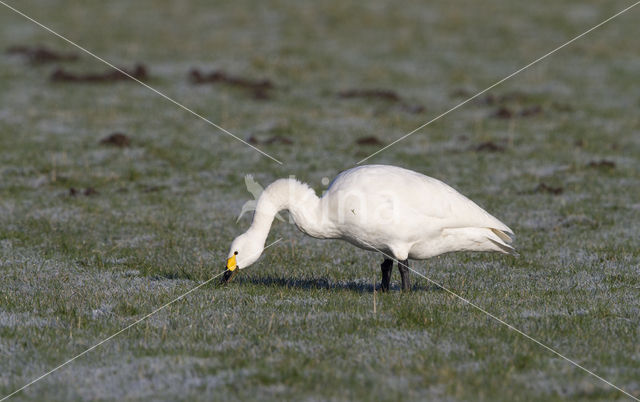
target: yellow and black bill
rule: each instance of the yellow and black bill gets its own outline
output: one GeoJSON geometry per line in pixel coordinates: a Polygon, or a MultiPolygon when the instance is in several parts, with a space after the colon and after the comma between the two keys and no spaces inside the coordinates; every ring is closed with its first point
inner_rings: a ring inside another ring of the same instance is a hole
{"type": "Polygon", "coordinates": [[[221,280],[222,283],[227,283],[231,281],[235,276],[239,270],[237,264],[236,260],[236,256],[234,253],[227,261],[226,270],[221,280]]]}
{"type": "Polygon", "coordinates": [[[233,271],[237,268],[236,254],[233,254],[227,261],[227,266],[226,266],[228,270],[233,271]]]}

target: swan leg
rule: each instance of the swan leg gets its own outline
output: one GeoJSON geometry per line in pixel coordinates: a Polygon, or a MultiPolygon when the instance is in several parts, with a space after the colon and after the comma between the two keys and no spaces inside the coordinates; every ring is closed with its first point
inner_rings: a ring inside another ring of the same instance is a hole
{"type": "Polygon", "coordinates": [[[411,288],[410,276],[409,267],[409,261],[408,259],[403,261],[398,261],[398,268],[400,272],[402,284],[402,290],[405,291],[409,291],[411,288]]]}
{"type": "Polygon", "coordinates": [[[382,292],[386,292],[389,290],[390,282],[391,275],[393,267],[393,260],[389,259],[385,259],[381,265],[382,275],[381,290],[382,292]]]}

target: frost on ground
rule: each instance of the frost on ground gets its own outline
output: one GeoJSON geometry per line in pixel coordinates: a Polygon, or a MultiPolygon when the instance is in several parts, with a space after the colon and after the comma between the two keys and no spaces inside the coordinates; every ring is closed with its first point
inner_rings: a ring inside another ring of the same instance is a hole
{"type": "MultiPolygon", "coordinates": [[[[50,74],[58,67],[79,74],[105,70],[105,66],[85,55],[72,63],[32,65],[4,52],[0,58],[0,395],[4,396],[222,271],[230,241],[249,226],[249,217],[235,221],[249,195],[243,179],[249,173],[262,185],[292,174],[321,193],[336,174],[624,7],[624,2],[464,2],[407,2],[401,7],[386,1],[349,4],[335,1],[302,5],[288,0],[278,4],[182,2],[180,7],[159,6],[149,1],[73,3],[67,1],[14,4],[110,61],[127,67],[142,62],[149,68],[149,84],[285,163],[277,164],[136,83],[51,83],[50,74]],[[232,84],[193,85],[188,76],[190,70],[219,71],[248,82],[267,79],[273,86],[267,99],[253,99],[251,92],[232,84]],[[340,98],[343,92],[394,94],[409,106],[376,97],[340,98]],[[126,133],[130,147],[107,147],[100,140],[115,132],[126,133]]],[[[391,294],[374,293],[381,257],[340,242],[309,239],[288,223],[276,221],[269,239],[284,238],[226,288],[211,282],[17,395],[24,400],[148,399],[397,400],[613,400],[623,395],[417,276],[411,294],[399,293],[397,269],[391,294]]],[[[444,180],[514,228],[520,259],[484,254],[452,254],[413,264],[413,268],[639,397],[640,257],[637,245],[640,180],[636,166],[640,153],[637,82],[639,58],[632,10],[367,161],[399,165],[444,180]]],[[[0,12],[0,52],[17,45],[40,45],[62,52],[75,50],[16,14],[0,12]]]]}

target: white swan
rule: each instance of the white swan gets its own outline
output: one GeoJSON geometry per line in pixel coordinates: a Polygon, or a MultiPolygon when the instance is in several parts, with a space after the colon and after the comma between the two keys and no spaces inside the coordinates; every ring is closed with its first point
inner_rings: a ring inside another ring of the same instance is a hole
{"type": "Polygon", "coordinates": [[[259,197],[251,226],[247,231],[234,239],[230,248],[223,282],[229,281],[237,272],[236,268],[246,268],[257,260],[261,254],[274,217],[281,210],[288,210],[299,229],[310,236],[321,239],[341,239],[367,250],[382,252],[386,256],[382,266],[382,291],[388,290],[393,262],[390,257],[397,260],[402,279],[402,288],[409,290],[408,259],[423,260],[446,252],[461,251],[493,251],[517,255],[511,244],[513,231],[503,223],[443,182],[416,172],[398,167],[383,165],[364,165],[341,172],[332,182],[323,196],[319,198],[309,186],[294,179],[280,179],[269,185],[259,197]]]}

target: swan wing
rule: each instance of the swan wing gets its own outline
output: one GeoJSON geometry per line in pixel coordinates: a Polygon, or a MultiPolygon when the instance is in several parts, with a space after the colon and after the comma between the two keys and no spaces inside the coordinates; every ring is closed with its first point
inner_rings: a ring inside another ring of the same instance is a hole
{"type": "MultiPolygon", "coordinates": [[[[380,165],[367,165],[348,170],[340,174],[332,183],[327,193],[340,194],[339,199],[364,197],[369,202],[369,210],[377,210],[379,216],[383,208],[393,208],[393,211],[386,213],[395,215],[395,226],[401,228],[406,232],[420,233],[448,228],[481,227],[492,228],[504,233],[498,237],[511,240],[508,234],[514,234],[510,228],[469,199],[448,185],[441,181],[410,170],[392,166],[380,165]]],[[[371,225],[375,226],[379,220],[373,213],[371,225]]]]}

